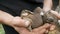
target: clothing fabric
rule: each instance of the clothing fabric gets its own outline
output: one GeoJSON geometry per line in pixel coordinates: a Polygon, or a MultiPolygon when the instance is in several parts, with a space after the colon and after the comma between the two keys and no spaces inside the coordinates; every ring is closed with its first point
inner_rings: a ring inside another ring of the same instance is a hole
{"type": "Polygon", "coordinates": [[[43,2],[45,0],[27,0],[29,1],[39,3],[43,2]]]}

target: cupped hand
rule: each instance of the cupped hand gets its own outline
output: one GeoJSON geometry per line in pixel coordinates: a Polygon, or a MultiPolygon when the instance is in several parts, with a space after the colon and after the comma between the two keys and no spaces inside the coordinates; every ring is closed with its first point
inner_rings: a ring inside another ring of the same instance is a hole
{"type": "Polygon", "coordinates": [[[20,34],[42,34],[46,33],[46,32],[48,29],[49,27],[51,31],[52,30],[55,28],[54,25],[48,24],[44,24],[44,25],[39,27],[32,30],[32,32],[30,32],[26,27],[31,23],[25,23],[25,20],[24,20],[19,17],[14,17],[12,21],[12,25],[14,25],[12,27],[20,34]]]}
{"type": "Polygon", "coordinates": [[[42,34],[46,33],[46,32],[48,29],[49,27],[51,31],[52,30],[54,29],[54,26],[50,24],[44,24],[44,25],[34,29],[30,32],[27,28],[23,27],[15,27],[14,29],[20,34],[42,34]]]}
{"type": "Polygon", "coordinates": [[[30,24],[31,23],[24,20],[19,17],[14,17],[12,20],[12,27],[16,27],[14,26],[19,27],[28,27],[30,24]]]}

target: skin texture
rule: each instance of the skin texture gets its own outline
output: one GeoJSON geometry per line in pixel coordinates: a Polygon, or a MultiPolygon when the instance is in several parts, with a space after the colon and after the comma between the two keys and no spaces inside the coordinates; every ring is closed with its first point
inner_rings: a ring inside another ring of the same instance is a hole
{"type": "MultiPolygon", "coordinates": [[[[51,26],[50,24],[46,24],[42,26],[35,29],[34,28],[32,32],[29,32],[29,30],[25,28],[27,27],[26,23],[24,23],[24,20],[19,17],[14,17],[11,15],[7,13],[0,10],[0,22],[1,20],[2,24],[4,24],[8,25],[12,27],[20,34],[20,33],[23,34],[37,34],[38,31],[38,34],[42,34],[46,32],[46,28],[52,27],[51,26]],[[6,17],[5,18],[5,16],[6,16],[6,17]]],[[[28,24],[29,24],[29,23],[28,22],[28,24]]]]}
{"type": "MultiPolygon", "coordinates": [[[[26,25],[25,20],[21,19],[18,15],[18,17],[14,17],[11,15],[7,13],[0,10],[0,21],[3,25],[4,24],[8,25],[12,27],[20,34],[44,34],[47,30],[48,32],[48,28],[50,28],[50,30],[54,30],[55,26],[53,24],[51,27],[51,24],[46,24],[40,27],[33,29],[31,33],[28,29],[25,28],[31,23],[28,23],[28,25],[26,25]],[[52,28],[52,26],[53,26],[53,27],[52,28]]],[[[51,4],[49,3],[51,5],[47,6],[49,5],[46,6],[46,4],[44,5],[44,11],[48,11],[45,9],[47,9],[50,10],[52,5],[52,2],[51,4]],[[48,8],[49,8],[50,9],[48,9],[48,8]]],[[[45,3],[46,3],[48,2],[46,2],[47,0],[46,0],[45,3]]],[[[50,1],[48,0],[50,2],[51,0],[50,1]]]]}
{"type": "Polygon", "coordinates": [[[17,26],[19,24],[20,26],[27,27],[30,23],[27,23],[28,25],[26,25],[26,23],[24,23],[26,21],[17,16],[15,17],[5,12],[3,12],[2,10],[0,10],[0,21],[3,22],[3,24],[7,24],[7,25],[12,26],[14,25],[17,26]],[[14,24],[13,22],[15,22],[14,24]],[[17,22],[19,22],[17,23],[17,22]],[[11,24],[12,23],[12,24],[11,24]],[[20,24],[19,23],[20,23],[20,24]],[[13,24],[13,25],[12,24],[13,24]],[[16,25],[15,24],[16,24],[16,25]],[[22,25],[21,25],[22,24],[22,25]]]}
{"type": "Polygon", "coordinates": [[[24,27],[16,28],[17,31],[21,34],[44,34],[46,32],[47,28],[48,28],[52,25],[48,24],[44,24],[43,26],[33,29],[32,32],[31,32],[25,28],[24,27]]]}
{"type": "Polygon", "coordinates": [[[50,10],[51,10],[52,6],[53,5],[52,0],[44,0],[43,10],[46,12],[50,10]]]}
{"type": "Polygon", "coordinates": [[[60,14],[56,11],[51,10],[51,13],[55,15],[57,18],[58,19],[60,20],[60,14]]]}

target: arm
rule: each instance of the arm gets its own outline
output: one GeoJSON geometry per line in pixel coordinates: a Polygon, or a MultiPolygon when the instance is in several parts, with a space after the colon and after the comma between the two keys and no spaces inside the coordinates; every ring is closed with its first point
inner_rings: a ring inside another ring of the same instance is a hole
{"type": "Polygon", "coordinates": [[[26,23],[25,20],[24,20],[19,17],[14,17],[11,15],[7,13],[0,10],[0,23],[8,25],[13,27],[14,26],[22,26],[26,27],[31,23],[26,23]]]}
{"type": "Polygon", "coordinates": [[[46,11],[47,11],[51,10],[52,6],[52,0],[44,0],[43,10],[46,11]]]}
{"type": "Polygon", "coordinates": [[[0,10],[0,23],[8,25],[11,25],[11,23],[10,23],[13,18],[13,16],[7,13],[0,10]]]}

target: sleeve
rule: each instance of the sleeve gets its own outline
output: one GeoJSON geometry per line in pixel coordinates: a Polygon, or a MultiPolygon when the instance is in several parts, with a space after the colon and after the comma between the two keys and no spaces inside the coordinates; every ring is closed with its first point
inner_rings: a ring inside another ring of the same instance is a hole
{"type": "Polygon", "coordinates": [[[43,3],[44,0],[28,0],[30,1],[38,3],[43,3]]]}

